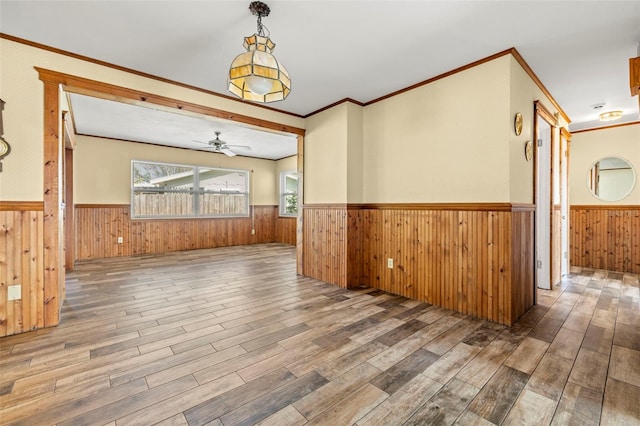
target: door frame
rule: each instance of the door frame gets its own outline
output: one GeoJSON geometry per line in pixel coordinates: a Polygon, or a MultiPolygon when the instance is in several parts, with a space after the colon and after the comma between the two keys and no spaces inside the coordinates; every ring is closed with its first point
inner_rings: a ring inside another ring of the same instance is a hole
{"type": "Polygon", "coordinates": [[[561,207],[562,219],[562,239],[561,250],[562,254],[561,265],[561,276],[568,275],[570,270],[570,239],[569,235],[570,223],[570,205],[569,198],[570,194],[569,181],[570,155],[571,134],[565,127],[560,127],[560,133],[561,165],[561,182],[566,183],[561,189],[562,203],[561,207]]]}
{"type": "MultiPolygon", "coordinates": [[[[538,289],[538,280],[539,276],[538,269],[538,254],[539,250],[537,238],[539,232],[549,232],[550,237],[548,251],[549,255],[546,261],[549,262],[549,276],[547,277],[549,281],[549,287],[552,288],[551,279],[553,254],[552,250],[553,226],[553,219],[552,221],[553,209],[552,176],[550,175],[549,199],[545,206],[540,206],[538,202],[538,187],[540,178],[538,156],[539,152],[538,143],[539,138],[538,129],[539,118],[543,120],[550,126],[550,144],[549,151],[550,155],[554,144],[557,125],[557,118],[538,100],[534,101],[533,145],[534,149],[533,154],[533,200],[536,207],[534,215],[534,287],[538,289]],[[549,229],[544,230],[539,229],[538,220],[540,214],[546,214],[549,218],[549,229]]],[[[549,161],[553,160],[549,157],[549,161]]]]}
{"type": "Polygon", "coordinates": [[[63,215],[64,241],[64,263],[65,271],[72,271],[74,267],[75,257],[75,215],[73,195],[73,163],[75,144],[73,125],[71,116],[68,111],[63,111],[62,117],[63,123],[62,128],[64,144],[63,163],[62,169],[64,190],[62,191],[63,215]]]}

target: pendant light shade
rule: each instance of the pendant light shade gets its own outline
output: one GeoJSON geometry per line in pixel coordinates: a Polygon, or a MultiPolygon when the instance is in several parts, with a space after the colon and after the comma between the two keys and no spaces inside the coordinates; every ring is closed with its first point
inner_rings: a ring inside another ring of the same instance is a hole
{"type": "Polygon", "coordinates": [[[289,75],[286,69],[271,53],[275,46],[270,38],[255,34],[244,39],[244,46],[247,51],[239,55],[233,60],[229,72],[229,81],[228,90],[239,98],[257,102],[266,103],[285,99],[290,92],[291,82],[289,75]]]}
{"type": "Polygon", "coordinates": [[[258,32],[245,38],[243,45],[247,51],[235,57],[230,67],[228,82],[228,90],[241,99],[264,103],[284,100],[290,92],[291,86],[291,81],[287,70],[275,57],[272,52],[275,47],[275,43],[265,33],[261,18],[268,15],[270,11],[268,6],[261,2],[257,1],[251,3],[249,7],[253,14],[258,16],[258,32]]]}

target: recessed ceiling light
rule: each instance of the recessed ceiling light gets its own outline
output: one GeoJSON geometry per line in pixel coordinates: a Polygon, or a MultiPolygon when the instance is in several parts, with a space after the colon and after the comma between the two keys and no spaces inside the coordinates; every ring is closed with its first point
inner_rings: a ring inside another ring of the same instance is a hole
{"type": "Polygon", "coordinates": [[[600,119],[600,121],[611,121],[616,120],[621,118],[623,114],[623,111],[619,110],[614,110],[616,111],[611,111],[602,113],[599,115],[600,119]]]}

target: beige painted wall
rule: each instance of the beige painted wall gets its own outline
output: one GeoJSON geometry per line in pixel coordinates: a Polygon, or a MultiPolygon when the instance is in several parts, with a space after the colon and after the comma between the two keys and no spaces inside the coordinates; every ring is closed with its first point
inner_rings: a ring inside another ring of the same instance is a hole
{"type": "Polygon", "coordinates": [[[368,203],[420,202],[509,202],[509,170],[508,129],[505,123],[509,113],[509,56],[504,56],[498,59],[439,80],[366,107],[364,113],[364,201],[368,203]]]}
{"type": "Polygon", "coordinates": [[[285,158],[276,161],[275,187],[277,192],[276,195],[276,203],[279,204],[280,179],[280,173],[284,171],[292,171],[290,170],[297,171],[297,155],[285,158]]]}
{"type": "Polygon", "coordinates": [[[297,155],[281,159],[276,161],[277,174],[279,175],[281,171],[297,170],[297,155]]]}
{"type": "MultiPolygon", "coordinates": [[[[524,154],[524,146],[527,140],[534,140],[534,101],[538,100],[550,113],[555,114],[559,112],[553,105],[551,101],[530,77],[513,56],[509,56],[511,72],[510,89],[510,109],[507,122],[509,127],[510,174],[510,201],[514,203],[533,203],[533,161],[526,161],[524,154]],[[523,129],[520,136],[516,136],[513,124],[515,116],[519,111],[523,117],[523,129]]],[[[560,128],[568,125],[559,114],[558,128],[554,129],[554,136],[559,142],[560,128]]]]}
{"type": "Polygon", "coordinates": [[[571,140],[571,155],[569,179],[570,197],[570,204],[577,205],[640,205],[640,124],[630,125],[575,133],[571,140]],[[634,189],[628,197],[616,202],[603,202],[592,195],[587,186],[587,175],[593,163],[602,158],[616,156],[625,159],[631,163],[636,173],[636,181],[634,189]]]}
{"type": "Polygon", "coordinates": [[[12,147],[11,153],[3,161],[3,171],[0,175],[0,200],[25,201],[43,201],[43,87],[37,77],[37,73],[33,68],[35,59],[28,53],[34,53],[21,45],[0,39],[0,96],[6,103],[3,115],[4,137],[12,147]]]}
{"type": "Polygon", "coordinates": [[[246,157],[229,157],[223,154],[209,153],[166,147],[83,136],[78,136],[76,148],[74,152],[74,203],[79,204],[130,204],[131,168],[131,160],[151,161],[246,170],[254,170],[250,175],[251,195],[251,205],[277,205],[278,201],[277,171],[276,162],[271,160],[254,159],[246,157]]]}
{"type": "Polygon", "coordinates": [[[334,107],[316,114],[306,119],[305,127],[306,129],[304,151],[304,204],[341,203],[347,203],[347,171],[348,103],[342,103],[334,107]]]}
{"type": "Polygon", "coordinates": [[[0,200],[23,201],[43,201],[43,114],[43,87],[34,66],[157,94],[197,104],[297,127],[304,128],[304,120],[298,117],[273,111],[246,103],[236,101],[177,86],[61,55],[0,38],[0,96],[6,103],[4,117],[4,129],[5,137],[12,146],[12,152],[3,162],[3,171],[0,175],[0,200]]]}
{"type": "Polygon", "coordinates": [[[364,110],[361,106],[348,102],[347,105],[347,115],[348,119],[347,126],[347,138],[348,142],[347,149],[347,199],[349,203],[364,203],[364,178],[363,157],[364,153],[363,114],[364,110]]]}
{"type": "Polygon", "coordinates": [[[5,137],[13,146],[12,154],[3,161],[4,171],[0,176],[0,200],[42,201],[42,86],[33,67],[37,66],[136,89],[285,124],[308,129],[305,139],[305,201],[309,203],[442,202],[531,202],[531,175],[521,153],[524,137],[516,138],[511,129],[513,115],[520,110],[525,114],[525,135],[531,133],[531,99],[542,96],[511,56],[506,56],[363,108],[350,103],[344,103],[306,119],[279,113],[131,74],[13,42],[0,39],[0,97],[7,102],[4,117],[5,137]]]}
{"type": "MultiPolygon", "coordinates": [[[[552,103],[510,54],[365,107],[347,102],[306,119],[307,135],[305,149],[306,196],[308,203],[496,202],[533,203],[533,162],[524,159],[524,142],[533,138],[533,102],[538,99],[551,113],[556,113],[552,103]],[[520,136],[515,135],[512,122],[517,111],[524,115],[524,129],[520,136]]],[[[560,129],[554,129],[557,137],[560,129]]]]}

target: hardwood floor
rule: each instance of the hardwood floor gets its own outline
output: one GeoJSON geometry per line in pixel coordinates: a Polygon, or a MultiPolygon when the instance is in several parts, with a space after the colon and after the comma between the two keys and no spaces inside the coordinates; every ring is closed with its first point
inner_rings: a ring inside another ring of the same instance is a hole
{"type": "Polygon", "coordinates": [[[506,327],[372,289],[344,290],[295,274],[294,247],[270,244],[211,249],[81,263],[67,277],[67,294],[60,326],[0,339],[0,423],[34,425],[56,424],[271,425],[397,425],[454,424],[467,425],[511,424],[640,424],[640,299],[638,275],[577,268],[553,291],[539,291],[539,304],[526,313],[513,328],[506,327]]]}

